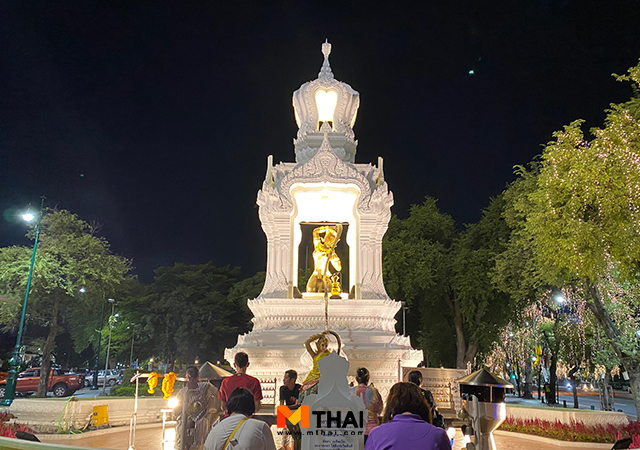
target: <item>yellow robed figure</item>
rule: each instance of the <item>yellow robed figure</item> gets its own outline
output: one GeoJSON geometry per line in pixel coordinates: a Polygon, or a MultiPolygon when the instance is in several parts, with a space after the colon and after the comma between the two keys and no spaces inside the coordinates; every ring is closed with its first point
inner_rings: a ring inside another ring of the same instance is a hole
{"type": "Polygon", "coordinates": [[[307,283],[306,292],[324,292],[325,288],[330,293],[332,289],[332,284],[330,266],[334,268],[338,272],[342,270],[342,266],[341,261],[335,251],[338,242],[342,233],[343,227],[341,223],[336,225],[316,227],[313,231],[313,242],[314,248],[312,256],[314,261],[314,270],[307,283]]]}

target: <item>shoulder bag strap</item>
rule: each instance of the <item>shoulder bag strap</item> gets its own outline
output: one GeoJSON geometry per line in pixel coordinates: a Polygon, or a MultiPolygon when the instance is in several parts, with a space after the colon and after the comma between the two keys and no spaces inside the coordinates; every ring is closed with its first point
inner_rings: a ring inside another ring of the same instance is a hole
{"type": "Polygon", "coordinates": [[[246,417],[235,427],[235,428],[227,439],[222,449],[223,450],[225,450],[236,433],[243,423],[247,421],[250,418],[246,417]]]}

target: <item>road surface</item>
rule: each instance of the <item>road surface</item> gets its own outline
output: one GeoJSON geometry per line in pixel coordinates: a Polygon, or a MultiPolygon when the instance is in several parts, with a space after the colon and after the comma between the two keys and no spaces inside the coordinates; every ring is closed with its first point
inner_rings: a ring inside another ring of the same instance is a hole
{"type": "MultiPolygon", "coordinates": [[[[615,410],[627,414],[630,420],[636,420],[636,408],[631,394],[621,391],[615,391],[615,410]]],[[[588,393],[582,392],[578,392],[578,403],[580,409],[589,409],[600,410],[600,399],[597,391],[588,393]]],[[[512,404],[519,404],[533,406],[550,406],[545,403],[541,403],[537,398],[537,391],[533,400],[525,400],[512,395],[507,395],[506,400],[507,405],[512,404]]],[[[560,405],[554,406],[563,410],[563,401],[566,401],[567,408],[573,408],[573,393],[561,391],[560,394],[560,405]]]]}

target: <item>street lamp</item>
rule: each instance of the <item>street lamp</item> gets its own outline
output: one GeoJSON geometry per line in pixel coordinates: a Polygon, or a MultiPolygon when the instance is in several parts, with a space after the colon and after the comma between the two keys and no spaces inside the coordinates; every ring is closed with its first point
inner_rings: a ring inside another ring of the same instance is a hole
{"type": "MultiPolygon", "coordinates": [[[[106,395],[107,373],[109,362],[109,358],[111,338],[113,321],[115,317],[114,314],[115,300],[110,298],[109,297],[108,302],[111,303],[112,308],[112,312],[109,318],[109,332],[108,345],[106,357],[104,376],[103,390],[102,395],[106,395]]],[[[97,372],[96,377],[97,379],[97,372]]]]}
{"type": "Polygon", "coordinates": [[[403,332],[403,336],[406,336],[406,328],[405,321],[406,317],[405,314],[407,309],[409,309],[406,306],[406,302],[402,301],[401,303],[402,307],[403,332]]]}
{"type": "MultiPolygon", "coordinates": [[[[93,376],[91,385],[90,390],[98,390],[98,376],[97,376],[99,369],[99,360],[101,341],[101,332],[103,327],[104,309],[105,298],[106,296],[104,289],[103,292],[103,297],[101,317],[100,324],[100,328],[95,332],[98,332],[98,343],[95,361],[93,372],[93,376]]],[[[79,292],[83,294],[87,292],[86,288],[84,286],[79,289],[79,292]]]]}
{"type": "Polygon", "coordinates": [[[98,340],[98,344],[95,363],[94,366],[94,374],[92,382],[91,390],[98,390],[98,379],[99,363],[99,359],[101,343],[101,339],[103,324],[104,313],[105,299],[106,296],[103,290],[103,297],[101,317],[100,324],[98,340]]]}
{"type": "Polygon", "coordinates": [[[126,328],[132,328],[132,339],[131,343],[130,362],[130,368],[133,368],[133,352],[135,333],[135,328],[137,325],[138,324],[133,324],[129,327],[126,328]]]}
{"type": "Polygon", "coordinates": [[[44,204],[45,197],[43,195],[41,202],[40,214],[37,216],[30,211],[22,215],[23,220],[27,222],[33,222],[35,219],[35,238],[25,294],[16,343],[12,357],[10,361],[10,367],[6,384],[4,398],[0,403],[0,405],[6,406],[10,406],[14,399],[18,370],[21,360],[20,351],[28,298],[33,272],[38,240],[40,233],[40,226],[44,204]]]}

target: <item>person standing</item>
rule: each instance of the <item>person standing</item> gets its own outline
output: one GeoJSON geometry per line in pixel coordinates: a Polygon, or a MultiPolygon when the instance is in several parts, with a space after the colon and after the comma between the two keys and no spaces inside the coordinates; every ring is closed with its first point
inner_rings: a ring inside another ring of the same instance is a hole
{"type": "Polygon", "coordinates": [[[368,412],[368,419],[366,428],[364,434],[364,442],[366,444],[370,431],[375,427],[379,425],[379,416],[383,408],[383,402],[381,396],[376,388],[372,385],[368,385],[370,377],[369,370],[363,367],[356,370],[356,381],[358,382],[358,386],[351,387],[349,392],[353,395],[359,396],[363,401],[368,412]]]}
{"type": "Polygon", "coordinates": [[[229,416],[214,425],[209,434],[204,445],[204,450],[275,450],[275,443],[269,427],[266,423],[260,420],[249,418],[255,413],[255,400],[252,392],[245,388],[239,387],[234,390],[228,399],[227,408],[229,416]]]}
{"type": "Polygon", "coordinates": [[[263,397],[260,382],[257,378],[245,374],[250,364],[248,356],[245,352],[237,352],[234,358],[234,367],[237,373],[224,379],[221,385],[218,398],[221,402],[221,406],[225,414],[225,419],[229,414],[227,411],[226,405],[230,396],[236,388],[242,387],[247,389],[253,394],[255,403],[255,411],[259,411],[261,407],[261,401],[263,397]]]}
{"type": "Polygon", "coordinates": [[[220,411],[216,397],[218,393],[218,389],[207,381],[199,381],[199,369],[195,366],[191,365],[186,368],[186,384],[178,393],[179,404],[176,408],[176,413],[179,414],[177,421],[177,443],[179,449],[201,449],[206,439],[214,419],[220,411]],[[184,436],[184,444],[182,443],[183,415],[187,418],[186,429],[186,436],[184,436]]]}
{"type": "Polygon", "coordinates": [[[431,409],[432,415],[432,424],[437,427],[444,429],[446,429],[446,425],[443,417],[437,409],[436,401],[431,391],[422,389],[421,384],[422,386],[423,377],[422,373],[418,370],[414,370],[409,373],[408,377],[408,381],[416,385],[420,390],[425,398],[431,409]]]}
{"type": "MultiPolygon", "coordinates": [[[[299,400],[299,396],[301,385],[296,383],[297,377],[297,372],[294,370],[287,370],[284,375],[283,384],[279,390],[279,401],[280,405],[285,405],[291,409],[297,409],[300,405],[299,400]]],[[[286,425],[288,433],[283,434],[280,450],[300,450],[301,444],[301,430],[299,424],[292,425],[290,421],[286,421],[286,425]]]]}

